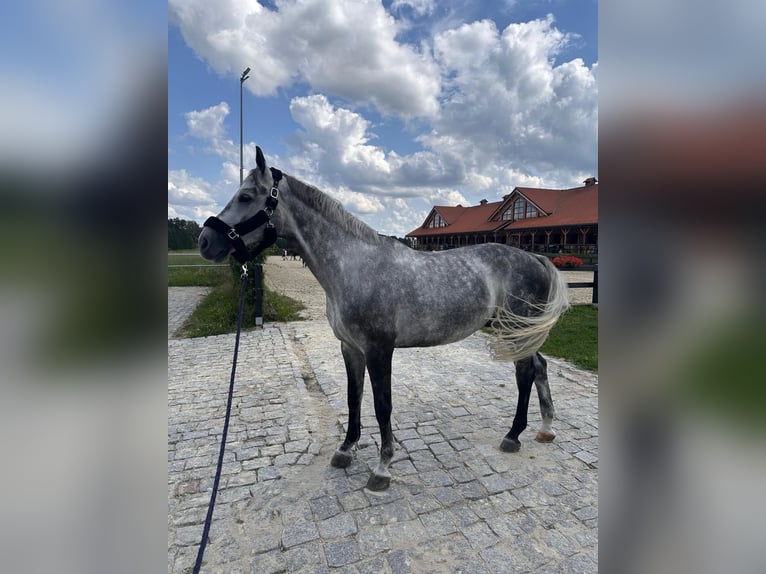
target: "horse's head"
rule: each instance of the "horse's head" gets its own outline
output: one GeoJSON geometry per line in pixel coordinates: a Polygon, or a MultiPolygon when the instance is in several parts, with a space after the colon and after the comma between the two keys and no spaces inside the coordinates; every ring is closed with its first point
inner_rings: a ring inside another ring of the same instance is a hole
{"type": "Polygon", "coordinates": [[[198,241],[201,254],[204,258],[218,262],[223,260],[234,251],[237,258],[242,262],[247,259],[246,252],[254,246],[265,248],[265,243],[273,243],[276,238],[275,230],[271,225],[271,216],[278,203],[278,191],[276,187],[281,176],[281,172],[267,167],[262,150],[256,146],[256,168],[251,171],[235,194],[218,216],[209,218],[205,223],[198,241]]]}

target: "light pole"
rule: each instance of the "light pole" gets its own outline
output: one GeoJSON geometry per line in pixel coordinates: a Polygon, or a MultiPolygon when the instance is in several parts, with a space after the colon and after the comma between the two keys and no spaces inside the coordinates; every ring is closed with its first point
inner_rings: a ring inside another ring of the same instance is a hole
{"type": "Polygon", "coordinates": [[[248,74],[252,68],[247,67],[243,72],[240,78],[240,186],[242,185],[243,179],[243,168],[244,170],[243,161],[243,83],[249,78],[248,74]]]}

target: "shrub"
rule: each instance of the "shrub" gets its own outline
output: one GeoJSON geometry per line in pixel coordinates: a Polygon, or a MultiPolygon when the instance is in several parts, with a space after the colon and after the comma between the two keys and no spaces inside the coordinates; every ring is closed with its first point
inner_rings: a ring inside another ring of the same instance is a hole
{"type": "Polygon", "coordinates": [[[583,261],[579,258],[574,256],[566,255],[561,256],[557,256],[552,259],[552,263],[557,267],[578,267],[583,265],[583,261]]]}

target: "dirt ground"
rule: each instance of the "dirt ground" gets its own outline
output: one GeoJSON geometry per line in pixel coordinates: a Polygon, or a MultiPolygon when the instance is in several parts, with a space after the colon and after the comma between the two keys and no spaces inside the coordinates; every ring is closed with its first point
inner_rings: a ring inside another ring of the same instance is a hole
{"type": "MultiPolygon", "coordinates": [[[[283,260],[281,256],[269,256],[264,267],[266,285],[271,289],[293,298],[303,303],[307,307],[301,313],[304,318],[311,320],[322,319],[326,317],[326,304],[324,291],[308,268],[303,266],[300,260],[283,260]]],[[[588,288],[570,289],[570,303],[575,304],[586,304],[591,303],[592,289],[588,288]]],[[[564,278],[569,282],[588,282],[593,280],[593,273],[580,271],[562,271],[564,278]]]]}

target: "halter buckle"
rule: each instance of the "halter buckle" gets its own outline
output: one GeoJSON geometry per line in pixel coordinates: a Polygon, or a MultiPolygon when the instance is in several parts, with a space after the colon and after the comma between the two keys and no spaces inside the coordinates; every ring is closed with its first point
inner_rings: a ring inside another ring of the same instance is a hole
{"type": "Polygon", "coordinates": [[[228,231],[227,235],[229,239],[233,241],[239,238],[240,237],[236,230],[232,228],[228,231]]]}

